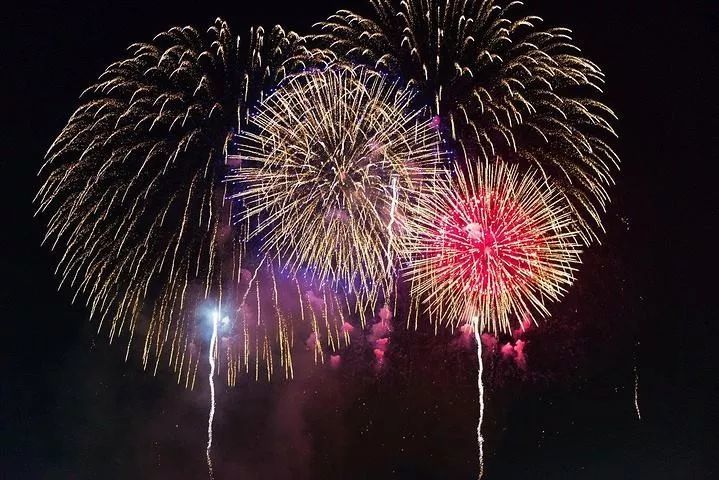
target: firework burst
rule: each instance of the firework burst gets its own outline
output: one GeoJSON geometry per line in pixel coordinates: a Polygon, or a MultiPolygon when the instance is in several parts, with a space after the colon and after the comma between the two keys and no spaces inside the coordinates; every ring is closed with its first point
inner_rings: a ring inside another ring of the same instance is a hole
{"type": "Polygon", "coordinates": [[[388,302],[393,288],[395,263],[402,246],[403,219],[415,213],[415,199],[434,177],[440,158],[440,138],[430,119],[422,119],[422,112],[410,109],[413,93],[364,68],[334,67],[311,71],[292,77],[262,103],[257,114],[250,118],[248,130],[241,134],[239,140],[245,165],[229,178],[242,190],[236,196],[244,205],[240,219],[258,218],[251,237],[261,240],[261,250],[292,276],[303,276],[316,285],[327,285],[355,305],[350,308],[364,320],[380,301],[388,302]]]}
{"type": "Polygon", "coordinates": [[[258,100],[266,89],[285,75],[283,60],[296,46],[297,36],[276,27],[267,35],[262,28],[252,29],[249,42],[244,46],[220,19],[205,33],[191,27],[173,28],[156,36],[152,42],[131,45],[128,57],[110,65],[94,84],[82,93],[82,103],[49,149],[41,174],[45,180],[36,198],[39,213],[47,219],[46,243],[62,252],[57,271],[63,285],[71,286],[76,297],[85,298],[93,316],[99,320],[98,330],[108,324],[110,341],[128,333],[128,349],[141,338],[143,366],[156,370],[163,357],[185,385],[193,385],[202,344],[206,344],[207,309],[212,305],[228,305],[229,325],[222,325],[220,335],[238,339],[228,343],[228,380],[233,380],[240,366],[249,371],[250,358],[263,359],[268,372],[272,371],[270,345],[279,340],[284,357],[289,345],[286,319],[277,319],[272,329],[260,322],[259,299],[251,327],[243,317],[240,299],[256,286],[266,269],[244,265],[245,249],[231,223],[233,203],[226,200],[225,172],[233,160],[228,149],[233,131],[241,125],[248,103],[258,100]],[[254,282],[241,279],[243,270],[252,268],[254,282]]]}
{"type": "Polygon", "coordinates": [[[549,300],[557,300],[573,280],[573,265],[579,263],[578,242],[571,215],[556,190],[533,171],[521,176],[517,165],[509,167],[500,162],[492,164],[479,164],[477,168],[456,172],[454,185],[449,181],[437,183],[435,189],[421,200],[424,206],[419,215],[407,223],[413,256],[409,260],[407,268],[414,296],[423,301],[431,319],[456,326],[469,322],[477,332],[509,333],[513,327],[525,320],[549,314],[545,303],[549,300]]]}
{"type": "Polygon", "coordinates": [[[316,49],[350,61],[393,73],[409,80],[419,92],[419,98],[430,106],[441,121],[443,133],[454,145],[459,159],[492,159],[499,154],[505,161],[521,163],[539,169],[569,201],[569,206],[581,229],[583,241],[588,243],[597,238],[597,229],[601,230],[601,214],[609,201],[608,190],[619,161],[608,142],[615,136],[612,126],[613,112],[597,99],[602,92],[603,74],[595,64],[582,56],[566,28],[540,28],[540,17],[516,15],[521,1],[497,2],[493,0],[409,0],[405,1],[371,0],[372,12],[365,16],[342,10],[318,25],[319,32],[307,40],[316,49]]]}

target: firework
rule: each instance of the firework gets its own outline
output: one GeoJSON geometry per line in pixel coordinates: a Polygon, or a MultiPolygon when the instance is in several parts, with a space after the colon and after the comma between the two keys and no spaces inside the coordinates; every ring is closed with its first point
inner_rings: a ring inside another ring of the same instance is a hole
{"type": "Polygon", "coordinates": [[[259,296],[251,316],[238,299],[253,301],[257,284],[272,285],[271,270],[260,260],[250,263],[239,233],[231,226],[233,203],[226,200],[227,186],[223,181],[228,165],[234,161],[230,146],[234,130],[241,127],[247,106],[285,74],[284,58],[296,47],[297,36],[276,27],[267,36],[262,28],[252,29],[248,44],[242,45],[219,18],[207,32],[199,32],[191,27],[173,28],[156,36],[152,42],[131,45],[128,57],[110,65],[94,84],[82,93],[82,102],[50,148],[41,173],[45,180],[36,198],[39,213],[48,219],[45,241],[62,253],[57,270],[61,285],[69,285],[77,297],[86,299],[92,316],[98,319],[98,331],[108,324],[110,341],[125,333],[129,338],[127,352],[141,338],[143,366],[157,371],[161,359],[166,360],[184,385],[192,387],[206,334],[207,309],[212,305],[227,305],[230,323],[221,327],[221,344],[227,347],[228,381],[232,381],[241,367],[248,372],[251,357],[256,359],[256,378],[261,357],[269,373],[272,369],[270,345],[279,343],[286,371],[292,367],[287,355],[290,343],[289,320],[275,317],[273,325],[261,320],[259,296]]]}
{"type": "Polygon", "coordinates": [[[633,389],[634,405],[636,415],[638,420],[641,420],[641,413],[639,403],[639,372],[637,356],[638,356],[639,343],[637,340],[635,347],[633,363],[634,363],[633,367],[634,381],[633,389]]]}
{"type": "Polygon", "coordinates": [[[478,328],[474,328],[474,335],[477,346],[478,372],[478,390],[479,408],[477,428],[478,453],[479,465],[479,469],[478,478],[481,479],[484,473],[484,439],[482,433],[482,427],[485,407],[484,400],[483,365],[482,354],[482,344],[480,332],[478,328]]]}
{"type": "Polygon", "coordinates": [[[372,11],[367,17],[343,10],[318,24],[319,32],[307,39],[312,47],[340,58],[395,74],[409,80],[419,91],[419,98],[433,109],[446,137],[452,140],[459,160],[502,158],[507,161],[532,165],[541,171],[567,199],[571,210],[581,229],[583,241],[589,244],[601,228],[601,214],[609,201],[608,188],[613,182],[612,173],[618,168],[619,160],[608,142],[615,136],[611,123],[614,113],[599,100],[604,79],[603,74],[595,64],[582,56],[570,37],[571,31],[565,28],[540,28],[540,17],[514,14],[522,2],[496,2],[492,0],[408,0],[404,1],[370,0],[372,11]]]}
{"type": "Polygon", "coordinates": [[[413,93],[365,68],[334,67],[310,71],[290,78],[261,104],[257,113],[250,118],[248,128],[239,138],[244,166],[229,178],[241,190],[236,196],[243,205],[240,221],[257,218],[251,236],[261,243],[261,249],[267,257],[277,261],[288,275],[304,277],[314,285],[327,286],[354,305],[349,309],[359,314],[362,323],[379,301],[389,302],[393,288],[395,263],[403,246],[403,219],[413,215],[417,207],[415,197],[433,181],[440,157],[440,138],[430,119],[422,117],[422,111],[410,109],[413,93]]]}
{"type": "Polygon", "coordinates": [[[499,163],[481,164],[466,171],[455,171],[455,181],[440,182],[420,200],[424,206],[419,215],[406,223],[410,232],[412,257],[408,263],[407,270],[415,297],[422,300],[431,319],[456,326],[469,322],[478,332],[511,333],[512,324],[549,314],[545,303],[549,300],[557,300],[573,280],[573,266],[579,262],[578,242],[571,215],[556,190],[535,172],[520,175],[518,167],[499,163]]]}
{"type": "Polygon", "coordinates": [[[579,263],[578,237],[571,214],[557,191],[534,171],[521,175],[517,165],[510,166],[498,161],[457,169],[443,181],[439,181],[419,199],[418,215],[407,220],[409,258],[406,267],[414,300],[423,303],[430,320],[455,326],[468,326],[473,330],[477,346],[479,411],[477,430],[480,480],[484,473],[484,439],[481,432],[485,413],[481,332],[488,331],[493,334],[512,333],[512,320],[522,328],[524,323],[548,312],[545,302],[558,299],[573,280],[573,265],[579,263]]]}
{"type": "Polygon", "coordinates": [[[218,324],[220,320],[220,310],[218,307],[218,311],[213,313],[212,324],[212,334],[208,351],[208,362],[210,367],[208,377],[208,381],[210,388],[210,408],[208,416],[208,438],[206,450],[206,456],[209,475],[212,480],[214,477],[212,459],[213,425],[216,406],[214,378],[215,374],[217,350],[218,324]]]}

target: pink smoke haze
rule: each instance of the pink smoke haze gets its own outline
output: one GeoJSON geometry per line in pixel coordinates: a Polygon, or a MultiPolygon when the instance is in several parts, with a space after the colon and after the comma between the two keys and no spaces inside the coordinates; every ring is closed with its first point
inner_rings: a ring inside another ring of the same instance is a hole
{"type": "Polygon", "coordinates": [[[367,338],[370,343],[374,344],[378,340],[385,337],[388,337],[391,331],[391,328],[389,324],[384,322],[379,322],[372,325],[370,333],[367,338]]]}
{"type": "Polygon", "coordinates": [[[390,339],[388,338],[381,338],[374,342],[375,349],[383,351],[383,352],[387,350],[390,339]]]}
{"type": "Polygon", "coordinates": [[[458,349],[467,350],[474,348],[474,340],[473,329],[470,324],[465,324],[459,327],[458,336],[451,341],[451,346],[458,349]]]}
{"type": "Polygon", "coordinates": [[[351,334],[354,330],[354,326],[347,322],[343,322],[342,328],[342,332],[345,333],[351,334]]]}
{"type": "Polygon", "coordinates": [[[524,353],[524,349],[526,342],[522,340],[517,340],[514,347],[515,357],[515,361],[518,367],[522,369],[522,370],[526,370],[527,365],[526,361],[526,357],[524,353]]]}
{"type": "Polygon", "coordinates": [[[372,346],[376,361],[376,368],[383,368],[385,353],[388,349],[390,341],[389,337],[392,330],[391,323],[392,313],[388,306],[383,306],[378,313],[379,321],[371,326],[370,332],[367,336],[367,340],[372,346]]]}
{"type": "Polygon", "coordinates": [[[510,360],[519,368],[526,371],[527,365],[527,359],[524,350],[526,342],[518,339],[513,346],[510,342],[503,345],[500,350],[503,358],[506,360],[510,360]]]}
{"type": "Polygon", "coordinates": [[[374,349],[374,354],[377,362],[377,366],[381,368],[384,362],[384,356],[385,352],[383,350],[379,349],[374,349]]]}
{"type": "Polygon", "coordinates": [[[520,328],[513,330],[513,336],[514,338],[518,338],[521,336],[533,327],[532,321],[528,318],[525,318],[520,328]]]}
{"type": "Polygon", "coordinates": [[[498,339],[493,335],[487,333],[481,334],[481,339],[484,349],[492,352],[496,351],[498,343],[498,339]]]}
{"type": "Polygon", "coordinates": [[[331,368],[336,369],[340,368],[341,363],[341,359],[340,355],[330,355],[330,364],[331,368]]]}
{"type": "Polygon", "coordinates": [[[321,311],[324,306],[324,302],[322,298],[315,294],[313,290],[306,290],[306,297],[312,309],[316,311],[321,311]]]}
{"type": "Polygon", "coordinates": [[[317,336],[315,332],[312,332],[307,339],[305,343],[307,348],[312,351],[315,347],[316,349],[317,341],[318,341],[317,336]]]}
{"type": "Polygon", "coordinates": [[[240,272],[240,278],[242,282],[246,284],[250,282],[252,278],[252,273],[250,270],[242,268],[240,272]]]}
{"type": "Polygon", "coordinates": [[[379,310],[379,311],[378,315],[382,322],[389,322],[392,318],[392,312],[390,308],[386,305],[379,310]]]}

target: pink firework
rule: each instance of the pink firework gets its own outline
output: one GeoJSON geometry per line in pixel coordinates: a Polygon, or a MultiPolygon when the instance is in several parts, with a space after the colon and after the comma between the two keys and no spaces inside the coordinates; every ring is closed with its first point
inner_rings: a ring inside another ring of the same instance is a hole
{"type": "Polygon", "coordinates": [[[517,168],[498,161],[464,171],[455,171],[452,180],[440,182],[420,199],[422,215],[407,221],[407,227],[412,243],[410,260],[407,267],[415,298],[422,302],[433,320],[457,326],[468,322],[478,331],[511,333],[513,322],[515,327],[525,320],[549,314],[545,303],[558,299],[573,281],[573,265],[579,263],[579,238],[570,214],[560,194],[534,171],[522,173],[517,168]]]}

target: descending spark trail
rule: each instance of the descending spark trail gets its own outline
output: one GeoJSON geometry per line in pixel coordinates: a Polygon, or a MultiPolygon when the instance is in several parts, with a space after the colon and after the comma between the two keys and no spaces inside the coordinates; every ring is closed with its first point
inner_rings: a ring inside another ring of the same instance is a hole
{"type": "Polygon", "coordinates": [[[638,370],[636,364],[634,366],[634,405],[638,420],[641,420],[641,415],[638,401],[638,397],[639,379],[638,370]]]}
{"type": "MultiPolygon", "coordinates": [[[[637,359],[637,354],[635,349],[634,358],[634,364],[633,368],[634,376],[634,405],[638,420],[642,421],[641,420],[641,416],[638,399],[639,389],[639,377],[637,359]]],[[[637,342],[637,349],[639,346],[639,342],[637,342]]]]}
{"type": "Polygon", "coordinates": [[[217,348],[217,343],[218,323],[220,314],[217,311],[213,316],[213,330],[208,355],[208,359],[210,367],[209,379],[210,391],[210,408],[208,422],[208,437],[206,453],[208,468],[210,479],[214,479],[211,453],[213,433],[212,429],[215,410],[215,387],[214,383],[215,365],[215,360],[217,348]]]}
{"type": "Polygon", "coordinates": [[[397,207],[397,176],[393,174],[391,180],[392,196],[392,200],[390,208],[390,219],[387,226],[388,235],[388,239],[386,251],[387,263],[386,269],[387,275],[391,275],[392,262],[393,260],[391,248],[393,241],[394,233],[394,226],[397,207]]]}
{"type": "Polygon", "coordinates": [[[482,351],[481,344],[481,338],[478,323],[474,327],[474,332],[477,345],[478,371],[478,385],[479,407],[480,405],[477,432],[479,453],[479,470],[478,479],[483,478],[484,468],[484,459],[483,444],[484,440],[481,433],[484,413],[484,388],[482,379],[483,373],[482,351]]]}

